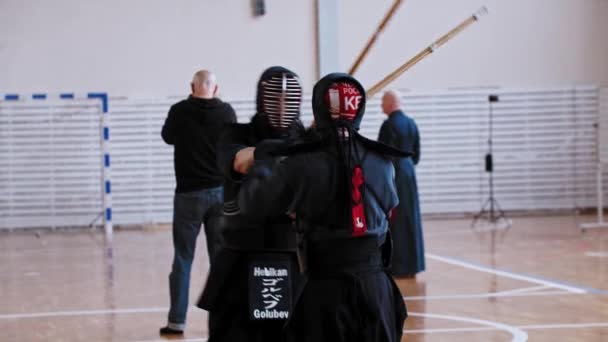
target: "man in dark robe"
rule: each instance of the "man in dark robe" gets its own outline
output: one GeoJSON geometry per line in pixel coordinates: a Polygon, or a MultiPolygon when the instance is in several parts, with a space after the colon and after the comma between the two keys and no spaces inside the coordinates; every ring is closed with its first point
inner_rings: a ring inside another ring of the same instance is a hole
{"type": "Polygon", "coordinates": [[[395,91],[387,91],[382,98],[382,110],[388,117],[381,127],[378,140],[386,144],[405,151],[412,151],[412,156],[404,158],[393,158],[393,163],[395,168],[397,191],[399,199],[399,204],[392,214],[390,225],[394,245],[393,250],[393,257],[391,270],[393,275],[397,277],[414,278],[416,274],[425,270],[424,246],[415,167],[420,159],[420,137],[417,125],[414,120],[404,114],[401,108],[400,95],[395,91]]]}

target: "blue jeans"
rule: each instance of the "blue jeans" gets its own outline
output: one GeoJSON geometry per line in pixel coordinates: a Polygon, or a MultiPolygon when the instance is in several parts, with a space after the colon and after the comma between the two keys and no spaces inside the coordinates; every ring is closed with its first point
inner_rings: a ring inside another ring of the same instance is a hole
{"type": "Polygon", "coordinates": [[[188,305],[188,300],[191,268],[195,251],[197,238],[205,215],[210,207],[223,201],[223,187],[218,187],[185,193],[176,193],[174,199],[173,232],[174,258],[171,272],[169,276],[170,297],[171,303],[168,318],[168,327],[178,330],[184,330],[188,305]]]}

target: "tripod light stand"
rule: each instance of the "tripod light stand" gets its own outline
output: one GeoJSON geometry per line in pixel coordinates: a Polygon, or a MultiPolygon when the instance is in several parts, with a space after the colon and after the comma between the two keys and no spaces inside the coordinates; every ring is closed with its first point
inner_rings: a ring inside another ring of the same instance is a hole
{"type": "Polygon", "coordinates": [[[493,141],[492,142],[493,134],[493,103],[499,101],[498,95],[488,95],[489,111],[489,124],[488,147],[488,152],[485,157],[485,171],[489,173],[489,196],[481,208],[479,212],[475,215],[471,224],[471,227],[475,227],[480,220],[483,220],[495,227],[499,221],[506,223],[506,228],[511,227],[511,222],[507,217],[494,196],[493,167],[493,157],[492,153],[493,141]]]}

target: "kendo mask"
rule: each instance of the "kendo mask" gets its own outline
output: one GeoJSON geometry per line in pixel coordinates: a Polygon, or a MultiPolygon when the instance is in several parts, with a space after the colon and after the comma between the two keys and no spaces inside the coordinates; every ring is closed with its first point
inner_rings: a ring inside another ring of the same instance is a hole
{"type": "MultiPolygon", "coordinates": [[[[365,88],[354,78],[346,73],[330,73],[317,82],[313,89],[312,103],[316,129],[325,132],[332,132],[338,129],[341,137],[353,137],[367,148],[384,155],[396,157],[406,157],[412,154],[408,151],[401,151],[395,148],[364,137],[358,133],[365,110],[366,98],[365,88]]],[[[319,149],[328,142],[323,134],[315,139],[291,146],[276,155],[287,155],[319,149]]]]}
{"type": "Polygon", "coordinates": [[[262,74],[258,83],[257,96],[256,104],[258,113],[266,118],[268,124],[273,131],[283,132],[287,131],[295,122],[299,120],[302,95],[302,88],[297,74],[285,68],[276,66],[268,69],[262,74]]]}
{"type": "Polygon", "coordinates": [[[340,126],[350,126],[353,130],[358,130],[365,110],[365,91],[359,82],[349,75],[341,73],[332,73],[322,78],[315,86],[313,90],[313,110],[316,126],[320,128],[327,128],[335,125],[340,126]]]}

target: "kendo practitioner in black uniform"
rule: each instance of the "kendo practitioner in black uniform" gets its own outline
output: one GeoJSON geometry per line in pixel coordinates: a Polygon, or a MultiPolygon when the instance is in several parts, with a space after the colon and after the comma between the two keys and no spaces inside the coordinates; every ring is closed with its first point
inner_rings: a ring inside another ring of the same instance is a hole
{"type": "Polygon", "coordinates": [[[206,218],[205,228],[210,256],[210,269],[206,285],[197,306],[209,312],[209,342],[230,341],[254,341],[265,342],[280,341],[283,327],[289,315],[300,276],[297,262],[295,226],[292,219],[285,212],[263,217],[244,215],[240,210],[237,197],[242,179],[247,167],[239,164],[239,153],[253,153],[249,163],[253,165],[253,158],[275,160],[267,153],[304,132],[303,124],[299,121],[302,90],[298,77],[294,72],[282,67],[271,67],[262,73],[257,89],[257,112],[249,124],[235,124],[225,129],[218,145],[218,166],[225,176],[224,205],[206,218]]]}
{"type": "Polygon", "coordinates": [[[316,127],[313,131],[307,133],[303,141],[282,151],[288,157],[279,163],[257,159],[242,185],[239,195],[240,209],[249,215],[272,217],[286,212],[297,216],[298,251],[304,270],[305,284],[285,328],[286,341],[335,342],[397,342],[401,339],[404,320],[407,315],[402,295],[386,269],[390,256],[388,229],[390,212],[398,203],[394,179],[394,168],[389,157],[409,155],[390,147],[367,139],[357,133],[365,108],[365,92],[360,83],[347,74],[337,73],[327,75],[316,84],[313,91],[313,109],[316,127]]]}

